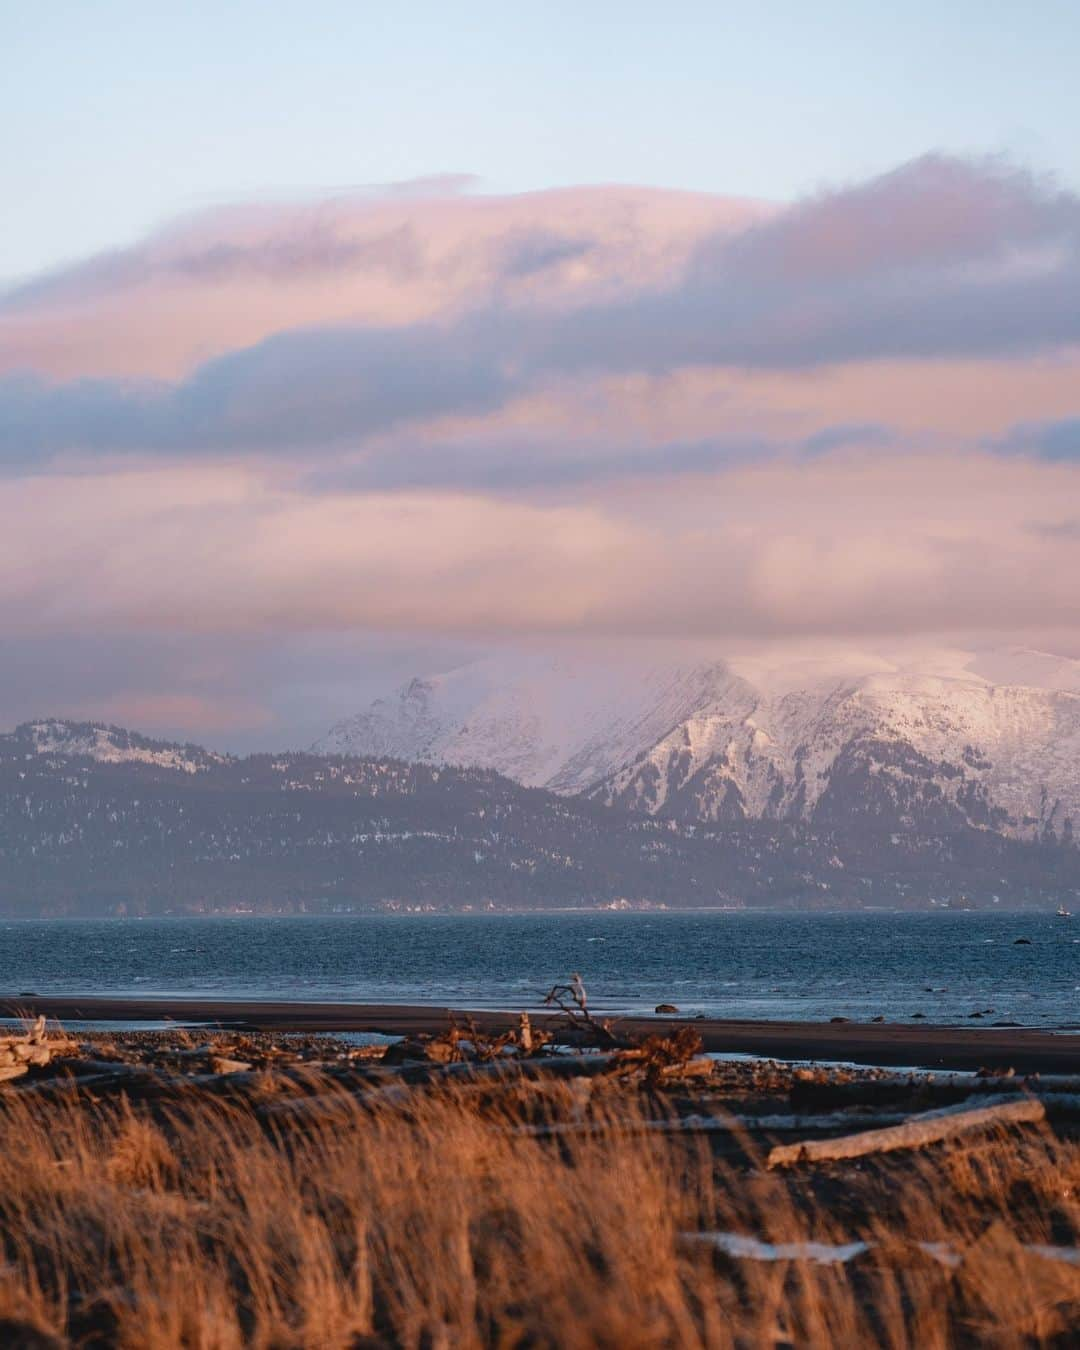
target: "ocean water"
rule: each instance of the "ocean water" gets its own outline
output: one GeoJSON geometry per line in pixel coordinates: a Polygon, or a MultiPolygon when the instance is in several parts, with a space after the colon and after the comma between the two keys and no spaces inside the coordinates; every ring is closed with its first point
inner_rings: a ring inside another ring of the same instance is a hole
{"type": "Polygon", "coordinates": [[[754,1019],[909,1018],[921,1011],[929,1021],[967,1021],[976,1010],[985,1014],[973,1026],[1008,1020],[1031,1026],[1080,1027],[1080,919],[998,913],[860,914],[729,913],[577,913],[448,916],[218,917],[191,919],[12,921],[0,923],[0,993],[163,995],[432,1004],[467,1007],[536,1008],[553,983],[579,971],[598,1011],[651,1011],[659,1001],[711,1016],[754,1019]]]}

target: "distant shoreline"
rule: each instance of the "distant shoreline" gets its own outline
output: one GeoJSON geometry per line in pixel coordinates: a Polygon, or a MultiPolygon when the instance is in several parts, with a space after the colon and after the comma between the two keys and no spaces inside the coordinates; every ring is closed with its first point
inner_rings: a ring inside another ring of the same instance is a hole
{"type": "Polygon", "coordinates": [[[380,918],[396,919],[542,917],[557,915],[656,917],[710,914],[732,917],[765,915],[815,917],[966,915],[1024,918],[1058,917],[1052,899],[1034,904],[985,904],[963,907],[949,904],[807,906],[798,902],[732,905],[693,905],[667,904],[618,906],[607,904],[593,904],[480,908],[461,907],[403,908],[381,907],[349,909],[270,910],[226,909],[194,912],[174,911],[122,914],[118,913],[50,914],[0,913],[0,923],[26,923],[192,921],[227,919],[309,919],[314,920],[380,918]]]}
{"type": "MultiPolygon", "coordinates": [[[[1080,1073],[1080,1036],[1026,1027],[984,1028],[930,1024],[920,1025],[729,1020],[704,1018],[615,1016],[610,1022],[621,1031],[644,1035],[688,1025],[700,1035],[707,1051],[789,1060],[844,1061],[868,1065],[950,1070],[1014,1069],[1019,1073],[1080,1073]]],[[[53,996],[20,997],[16,994],[0,995],[0,1011],[9,1015],[44,1014],[59,1021],[89,1020],[105,1022],[172,1020],[262,1031],[297,1032],[372,1032],[400,1035],[442,1032],[451,1022],[470,1018],[484,1030],[499,1031],[517,1023],[517,1012],[407,1005],[147,997],[53,996]]],[[[554,1014],[529,1013],[535,1025],[554,1014]]]]}

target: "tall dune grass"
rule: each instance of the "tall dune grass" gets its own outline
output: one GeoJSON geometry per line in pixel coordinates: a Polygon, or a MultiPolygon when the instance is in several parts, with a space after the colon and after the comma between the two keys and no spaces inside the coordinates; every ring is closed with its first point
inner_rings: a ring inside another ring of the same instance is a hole
{"type": "MultiPolygon", "coordinates": [[[[1080,1306],[1080,1268],[1034,1256],[1021,1243],[1075,1246],[1080,1232],[1080,1149],[1042,1131],[810,1177],[771,1175],[741,1160],[720,1161],[700,1137],[641,1131],[637,1098],[616,1095],[596,1112],[596,1130],[544,1139],[512,1130],[523,1109],[537,1113],[537,1099],[481,1108],[471,1093],[420,1094],[374,1109],[344,1101],[328,1116],[269,1127],[248,1109],[230,1108],[195,1094],[155,1118],[123,1104],[34,1103],[12,1094],[0,1101],[0,1345],[236,1348],[241,1347],[559,1347],[821,1347],[1069,1344],[1080,1306]],[[875,1250],[847,1265],[733,1260],[684,1235],[715,1230],[739,1232],[769,1241],[874,1241],[875,1250]],[[948,1244],[952,1267],[912,1244],[948,1244]]],[[[575,1108],[569,1090],[545,1090],[543,1113],[566,1116],[575,1108]]]]}

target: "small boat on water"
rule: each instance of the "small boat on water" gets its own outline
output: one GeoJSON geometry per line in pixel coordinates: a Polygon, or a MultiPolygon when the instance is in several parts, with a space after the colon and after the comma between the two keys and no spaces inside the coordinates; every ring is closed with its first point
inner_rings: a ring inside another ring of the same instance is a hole
{"type": "Polygon", "coordinates": [[[1060,904],[1056,912],[1056,917],[1063,918],[1073,918],[1072,912],[1065,907],[1064,904],[1060,904]]]}

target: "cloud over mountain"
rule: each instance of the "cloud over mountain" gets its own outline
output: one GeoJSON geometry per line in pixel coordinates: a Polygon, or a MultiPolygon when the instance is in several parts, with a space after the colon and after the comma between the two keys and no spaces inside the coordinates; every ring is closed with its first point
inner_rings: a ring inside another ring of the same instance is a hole
{"type": "MultiPolygon", "coordinates": [[[[23,283],[0,297],[0,613],[7,632],[77,645],[79,633],[214,635],[224,668],[240,667],[240,634],[294,641],[306,633],[394,633],[419,641],[588,632],[716,639],[986,632],[1006,640],[1038,632],[1080,646],[1074,584],[1080,549],[1068,503],[1079,500],[1080,199],[1007,162],[932,156],[789,205],[612,186],[491,198],[432,183],[411,194],[337,194],[321,202],[254,205],[202,213],[136,244],[23,283]]],[[[168,690],[169,707],[195,706],[206,690],[197,684],[168,690]]],[[[154,661],[142,697],[164,699],[154,661]]]]}

